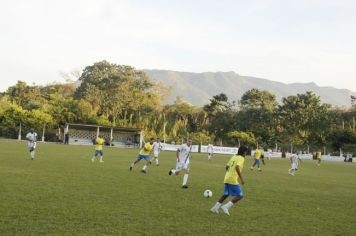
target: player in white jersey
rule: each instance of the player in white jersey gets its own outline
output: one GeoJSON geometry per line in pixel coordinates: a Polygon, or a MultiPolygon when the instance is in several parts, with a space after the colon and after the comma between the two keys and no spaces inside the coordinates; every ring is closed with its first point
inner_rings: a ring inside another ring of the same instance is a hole
{"type": "Polygon", "coordinates": [[[213,155],[213,145],[212,144],[208,144],[207,150],[208,154],[208,160],[212,160],[211,159],[213,155]]]}
{"type": "Polygon", "coordinates": [[[272,149],[268,149],[267,152],[267,159],[270,160],[272,159],[272,149]]]}
{"type": "Polygon", "coordinates": [[[31,128],[29,133],[26,136],[27,141],[28,139],[28,147],[30,154],[30,159],[33,160],[34,160],[35,156],[35,152],[37,137],[37,133],[33,131],[35,130],[32,128],[31,128]]]}
{"type": "Polygon", "coordinates": [[[154,160],[156,164],[156,166],[159,166],[159,162],[158,157],[159,154],[162,149],[162,146],[159,138],[156,138],[155,142],[153,142],[153,148],[154,160]]]}
{"type": "Polygon", "coordinates": [[[182,188],[188,188],[187,182],[189,175],[189,165],[191,156],[192,144],[192,139],[188,139],[187,143],[182,145],[181,146],[177,151],[176,153],[177,161],[176,168],[169,171],[169,175],[176,174],[174,175],[178,175],[183,169],[184,174],[183,179],[182,188]]]}
{"type": "Polygon", "coordinates": [[[298,167],[299,161],[301,162],[301,160],[299,156],[295,153],[291,155],[290,158],[291,163],[291,167],[288,171],[288,173],[292,175],[293,177],[298,167]]]}

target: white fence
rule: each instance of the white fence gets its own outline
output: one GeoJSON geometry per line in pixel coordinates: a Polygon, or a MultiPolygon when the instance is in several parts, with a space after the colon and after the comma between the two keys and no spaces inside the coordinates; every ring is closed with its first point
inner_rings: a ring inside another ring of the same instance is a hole
{"type": "MultiPolygon", "coordinates": [[[[213,149],[213,153],[224,154],[236,154],[238,150],[238,148],[232,147],[226,147],[214,146],[213,149]]],[[[166,144],[162,143],[162,150],[172,151],[176,151],[181,145],[166,144]]],[[[192,153],[196,153],[199,152],[199,146],[197,145],[192,145],[192,153]]],[[[207,147],[209,146],[202,145],[201,148],[200,152],[203,153],[207,153],[207,147]]]]}
{"type": "MultiPolygon", "coordinates": [[[[162,146],[162,150],[172,151],[176,151],[182,146],[180,145],[167,144],[163,143],[161,144],[162,146]]],[[[197,145],[192,145],[192,149],[191,152],[198,152],[199,150],[199,146],[197,145]]]]}
{"type": "MultiPolygon", "coordinates": [[[[237,154],[238,148],[234,147],[227,147],[213,146],[213,153],[224,154],[237,154]]],[[[209,146],[202,145],[201,148],[201,153],[208,153],[207,151],[207,147],[209,146]]]]}

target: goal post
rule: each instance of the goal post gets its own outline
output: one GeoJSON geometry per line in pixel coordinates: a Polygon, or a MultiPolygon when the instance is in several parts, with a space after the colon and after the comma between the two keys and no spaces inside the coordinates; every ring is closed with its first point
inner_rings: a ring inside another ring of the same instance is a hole
{"type": "Polygon", "coordinates": [[[69,144],[88,145],[92,145],[94,140],[100,135],[105,139],[105,145],[117,147],[140,147],[142,138],[142,133],[140,129],[134,128],[110,127],[94,125],[68,123],[69,144]]]}

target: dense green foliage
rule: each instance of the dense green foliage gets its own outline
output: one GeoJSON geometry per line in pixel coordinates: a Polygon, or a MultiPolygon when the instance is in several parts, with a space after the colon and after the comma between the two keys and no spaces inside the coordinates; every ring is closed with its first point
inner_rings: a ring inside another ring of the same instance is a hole
{"type": "Polygon", "coordinates": [[[229,155],[214,155],[212,162],[207,160],[207,156],[202,154],[194,154],[191,163],[191,174],[188,181],[189,189],[181,189],[182,175],[177,177],[167,175],[168,169],[175,165],[175,152],[161,152],[160,157],[160,167],[150,166],[148,174],[144,175],[139,170],[144,163],[139,163],[131,173],[127,167],[138,153],[137,149],[104,148],[104,163],[91,163],[90,159],[93,153],[93,146],[74,146],[38,143],[35,161],[28,160],[27,144],[23,142],[0,140],[0,184],[1,188],[0,201],[0,235],[356,235],[356,208],[354,202],[356,191],[354,181],[356,177],[356,165],[349,163],[322,162],[321,166],[317,167],[314,161],[304,161],[294,177],[287,174],[290,164],[288,160],[278,158],[267,162],[261,173],[247,169],[252,163],[252,158],[247,156],[243,172],[245,183],[243,187],[245,198],[230,210],[230,217],[223,214],[215,215],[209,211],[222,193],[225,168],[229,155]],[[213,197],[209,199],[203,197],[204,189],[212,189],[213,197]]]}
{"type": "MultiPolygon", "coordinates": [[[[213,96],[208,104],[203,107],[196,107],[186,102],[179,96],[173,104],[164,104],[169,93],[169,89],[158,83],[151,82],[145,73],[130,66],[112,64],[106,61],[101,61],[85,68],[77,81],[60,84],[51,84],[44,86],[28,85],[24,82],[19,81],[16,85],[8,88],[0,97],[0,135],[13,138],[17,137],[20,122],[24,132],[30,127],[36,127],[39,133],[44,128],[51,130],[62,126],[68,122],[72,123],[95,124],[116,127],[135,127],[143,129],[147,137],[160,137],[168,141],[179,142],[188,136],[193,137],[194,141],[206,144],[210,142],[220,145],[231,145],[235,146],[241,143],[252,145],[261,144],[272,147],[276,143],[314,146],[315,147],[328,146],[335,150],[342,148],[348,151],[354,151],[356,106],[345,109],[332,108],[327,104],[321,104],[320,98],[311,92],[283,98],[281,104],[276,101],[276,96],[269,92],[256,89],[251,89],[244,94],[239,101],[232,101],[223,93],[213,96]]],[[[50,141],[50,136],[45,138],[50,141]]]]}

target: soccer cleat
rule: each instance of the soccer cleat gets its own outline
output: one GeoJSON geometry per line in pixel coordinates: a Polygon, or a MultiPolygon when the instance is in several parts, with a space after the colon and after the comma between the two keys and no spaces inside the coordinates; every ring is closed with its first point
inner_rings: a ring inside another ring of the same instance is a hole
{"type": "Polygon", "coordinates": [[[173,169],[169,170],[168,174],[171,175],[172,175],[172,170],[173,169]]]}
{"type": "Polygon", "coordinates": [[[101,160],[98,162],[102,163],[105,161],[101,160]]]}
{"type": "Polygon", "coordinates": [[[91,158],[91,162],[94,162],[96,160],[92,159],[91,158]]]}
{"type": "Polygon", "coordinates": [[[253,171],[253,167],[250,167],[250,170],[253,171]]]}
{"type": "Polygon", "coordinates": [[[130,165],[129,170],[132,171],[132,166],[131,167],[130,165]]]}
{"type": "Polygon", "coordinates": [[[141,169],[141,172],[146,174],[147,173],[146,170],[141,169]]]}
{"type": "Polygon", "coordinates": [[[183,190],[184,189],[187,189],[189,187],[186,185],[182,185],[183,190]]]}
{"type": "Polygon", "coordinates": [[[230,216],[228,209],[224,206],[221,206],[221,208],[226,215],[230,216]]]}
{"type": "Polygon", "coordinates": [[[214,207],[209,210],[213,213],[214,213],[218,214],[219,212],[217,208],[214,207]]]}

